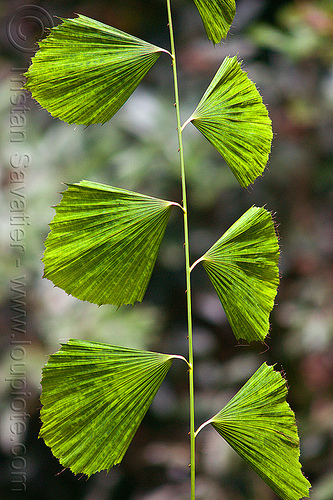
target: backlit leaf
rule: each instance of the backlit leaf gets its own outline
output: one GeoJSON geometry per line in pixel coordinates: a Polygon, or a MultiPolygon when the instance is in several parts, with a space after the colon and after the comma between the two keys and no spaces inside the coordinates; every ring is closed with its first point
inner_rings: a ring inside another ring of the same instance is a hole
{"type": "Polygon", "coordinates": [[[192,267],[201,262],[215,288],[237,339],[244,339],[248,341],[259,340],[263,341],[269,330],[269,314],[273,307],[279,281],[279,272],[278,267],[279,251],[278,240],[271,214],[263,208],[251,207],[222,236],[192,267]]]}
{"type": "Polygon", "coordinates": [[[63,193],[62,201],[56,207],[56,215],[50,225],[51,229],[45,243],[46,248],[43,259],[45,267],[44,276],[49,279],[56,285],[75,297],[98,304],[113,304],[117,306],[134,303],[142,300],[149,282],[169,217],[173,203],[132,192],[93,182],[81,181],[80,183],[68,185],[68,190],[63,193]]]}
{"type": "Polygon", "coordinates": [[[192,115],[184,124],[183,129],[189,121],[206,137],[223,157],[242,187],[247,186],[255,180],[263,171],[267,163],[271,147],[272,135],[271,121],[266,108],[259,93],[254,84],[243,70],[236,57],[226,57],[192,115]]]}
{"type": "Polygon", "coordinates": [[[203,22],[208,38],[215,44],[220,42],[222,38],[226,37],[236,12],[235,0],[194,0],[203,22]]]}
{"type": "Polygon", "coordinates": [[[39,43],[40,47],[33,59],[32,64],[26,74],[27,79],[26,88],[31,91],[33,97],[54,116],[67,122],[87,125],[106,122],[118,111],[135,89],[162,52],[167,51],[121,31],[82,15],[76,18],[67,19],[61,24],[51,29],[50,35],[39,43]]]}
{"type": "Polygon", "coordinates": [[[43,405],[41,412],[42,425],[40,435],[63,466],[68,467],[76,474],[83,473],[89,476],[101,470],[108,470],[121,461],[134,435],[171,365],[173,356],[79,340],[69,340],[59,351],[52,355],[43,370],[41,401],[43,405]]]}
{"type": "Polygon", "coordinates": [[[286,380],[270,366],[264,363],[221,411],[208,421],[217,431],[233,448],[263,479],[276,493],[283,500],[298,500],[304,498],[308,498],[311,485],[301,472],[299,440],[294,414],[286,401],[287,391],[286,380]]]}

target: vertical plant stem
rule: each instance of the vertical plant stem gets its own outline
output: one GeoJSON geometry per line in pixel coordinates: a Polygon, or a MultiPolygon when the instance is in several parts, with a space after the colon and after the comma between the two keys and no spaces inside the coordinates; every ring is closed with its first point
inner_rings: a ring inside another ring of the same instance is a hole
{"type": "Polygon", "coordinates": [[[192,321],[191,298],[190,260],[189,253],[188,214],[187,205],[186,182],[184,156],[180,115],[179,95],[178,86],[177,68],[175,48],[171,9],[170,0],[167,0],[168,22],[169,26],[172,61],[174,84],[175,102],[177,122],[180,162],[182,190],[182,202],[184,222],[184,247],[185,255],[186,277],[187,314],[188,339],[189,349],[189,362],[190,366],[189,373],[189,389],[190,411],[190,441],[191,461],[190,465],[191,469],[191,500],[195,500],[195,433],[194,410],[194,383],[193,360],[193,340],[192,321]]]}

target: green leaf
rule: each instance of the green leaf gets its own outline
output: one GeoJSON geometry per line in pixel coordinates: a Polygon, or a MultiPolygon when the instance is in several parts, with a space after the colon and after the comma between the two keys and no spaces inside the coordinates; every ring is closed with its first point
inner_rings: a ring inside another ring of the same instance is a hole
{"type": "Polygon", "coordinates": [[[53,283],[78,299],[85,300],[98,304],[113,304],[117,306],[134,303],[142,300],[149,282],[170,214],[173,203],[132,192],[93,182],[83,181],[79,183],[69,184],[60,204],[56,206],[56,214],[50,225],[51,229],[45,243],[46,248],[43,259],[45,266],[44,277],[50,279],[53,283]]]}
{"type": "Polygon", "coordinates": [[[134,435],[171,365],[173,356],[85,341],[69,340],[59,351],[52,355],[43,370],[41,401],[43,405],[41,412],[42,425],[40,435],[51,449],[62,465],[71,469],[75,474],[83,473],[89,476],[98,471],[110,468],[121,461],[134,435]]]}
{"type": "Polygon", "coordinates": [[[40,48],[32,60],[32,64],[26,74],[27,80],[25,87],[31,91],[33,97],[54,116],[67,122],[87,125],[106,122],[115,114],[131,95],[147,72],[156,61],[161,53],[167,51],[88,17],[80,15],[76,18],[63,20],[63,23],[51,29],[50,35],[39,43],[40,48]]]}
{"type": "Polygon", "coordinates": [[[228,31],[235,15],[236,9],[235,0],[194,0],[203,22],[208,38],[215,44],[220,42],[222,38],[226,38],[228,31]]]}
{"type": "Polygon", "coordinates": [[[236,57],[226,57],[192,115],[185,123],[182,128],[190,122],[206,137],[223,157],[243,188],[253,182],[263,171],[267,163],[271,147],[272,135],[271,121],[266,108],[255,85],[241,68],[241,64],[236,57]]]}
{"type": "Polygon", "coordinates": [[[268,366],[264,363],[223,409],[209,421],[217,431],[233,448],[263,479],[276,493],[282,500],[298,500],[309,496],[310,483],[301,472],[299,440],[294,414],[286,401],[287,390],[286,381],[279,372],[275,371],[272,366],[268,366]]]}
{"type": "Polygon", "coordinates": [[[271,214],[263,208],[253,207],[243,214],[204,255],[193,264],[192,269],[198,262],[202,263],[219,297],[237,339],[244,339],[248,341],[259,340],[263,341],[269,330],[269,314],[273,307],[279,281],[279,272],[278,267],[279,251],[278,240],[271,214]]]}

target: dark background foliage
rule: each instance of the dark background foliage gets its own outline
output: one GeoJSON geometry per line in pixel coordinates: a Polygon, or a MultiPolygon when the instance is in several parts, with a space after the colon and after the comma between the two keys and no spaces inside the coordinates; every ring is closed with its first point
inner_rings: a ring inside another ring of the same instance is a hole
{"type": "MultiPolygon", "coordinates": [[[[120,466],[85,480],[63,469],[39,437],[40,372],[49,354],[59,349],[59,343],[73,337],[187,355],[186,325],[181,217],[173,213],[145,300],[133,308],[98,307],[71,298],[42,278],[43,244],[63,182],[75,182],[86,178],[180,202],[180,186],[170,61],[162,56],[131,98],[112,121],[102,126],[76,127],[54,120],[32,100],[26,102],[23,143],[11,143],[11,123],[13,82],[13,68],[27,69],[34,40],[46,35],[43,26],[59,20],[48,16],[70,17],[79,12],[167,48],[169,47],[165,2],[161,0],[66,1],[36,1],[34,13],[43,23],[23,18],[31,4],[1,1],[0,176],[1,281],[0,312],[1,382],[0,499],[83,499],[180,500],[189,498],[188,394],[186,369],[179,362],[174,364],[120,466]],[[10,380],[13,316],[13,280],[23,275],[27,293],[23,305],[27,320],[20,338],[26,340],[24,366],[26,429],[18,436],[11,433],[13,395],[10,380]],[[23,192],[29,221],[25,235],[26,252],[16,252],[10,247],[11,155],[30,155],[23,192]],[[13,492],[13,443],[17,439],[25,445],[26,492],[13,492]]],[[[238,346],[219,302],[205,274],[198,268],[193,274],[194,333],[197,425],[219,410],[264,360],[285,371],[290,386],[288,400],[296,414],[300,432],[302,469],[313,484],[313,500],[333,500],[333,410],[332,391],[333,369],[332,345],[333,239],[332,201],[333,191],[333,9],[331,1],[239,0],[237,14],[226,42],[214,47],[208,41],[193,1],[173,0],[183,122],[188,117],[225,56],[239,54],[250,77],[257,83],[273,122],[274,138],[271,158],[263,176],[246,190],[240,188],[221,158],[195,129],[188,126],[184,134],[188,181],[192,263],[253,203],[274,211],[281,242],[281,283],[271,319],[272,325],[267,345],[238,346]]],[[[212,429],[205,428],[197,439],[197,498],[207,500],[273,499],[277,498],[212,429]]]]}

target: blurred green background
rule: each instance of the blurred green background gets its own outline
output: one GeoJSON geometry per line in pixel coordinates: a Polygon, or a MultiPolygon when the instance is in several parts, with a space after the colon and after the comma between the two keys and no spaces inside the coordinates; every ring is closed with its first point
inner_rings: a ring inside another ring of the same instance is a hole
{"type": "MultiPolygon", "coordinates": [[[[28,4],[23,1],[0,1],[1,42],[0,117],[1,170],[0,227],[0,320],[1,426],[0,449],[0,500],[16,498],[107,500],[188,500],[189,494],[188,396],[186,368],[175,361],[120,466],[86,480],[64,470],[38,436],[41,370],[49,354],[59,349],[59,343],[73,337],[187,355],[182,218],[173,212],[144,302],[133,307],[97,306],[74,299],[42,278],[43,243],[64,183],[88,179],[180,202],[180,180],[170,58],[162,56],[124,107],[105,126],[74,127],[53,119],[33,101],[27,98],[25,111],[16,107],[11,96],[20,94],[15,68],[27,69],[36,39],[46,35],[44,28],[60,21],[52,16],[70,17],[79,12],[169,49],[165,1],[160,0],[86,1],[69,2],[53,0],[28,4]],[[13,158],[27,160],[21,192],[27,215],[24,238],[25,250],[11,248],[12,215],[13,185],[13,158]],[[23,379],[27,418],[20,417],[12,405],[14,394],[10,376],[13,365],[13,340],[24,339],[23,379]],[[13,462],[13,450],[23,457],[26,491],[14,491],[13,472],[18,471],[20,462],[13,462]],[[15,417],[23,423],[19,434],[13,434],[11,425],[15,417]],[[18,324],[16,307],[27,314],[18,324]],[[15,125],[23,140],[13,142],[15,125]],[[13,280],[23,283],[19,294],[13,280]],[[13,122],[13,114],[20,116],[20,122],[13,122]],[[13,448],[17,441],[26,448],[13,448]],[[14,302],[18,295],[23,303],[14,302]]],[[[197,426],[221,408],[264,360],[286,371],[289,387],[288,401],[296,413],[301,437],[301,460],[304,472],[313,484],[312,500],[333,500],[333,300],[333,5],[331,0],[311,1],[239,0],[237,14],[226,42],[214,47],[207,39],[197,10],[191,0],[173,0],[183,122],[188,118],[225,56],[239,54],[251,79],[255,81],[269,110],[275,133],[271,158],[263,176],[246,190],[240,188],[224,161],[193,127],[188,126],[184,133],[187,172],[192,262],[210,247],[222,233],[254,203],[274,212],[281,242],[281,283],[271,319],[272,325],[267,345],[238,346],[216,295],[203,271],[197,268],[193,274],[194,329],[197,426]]],[[[273,500],[277,498],[212,429],[205,428],[197,439],[197,500],[273,500]]]]}

